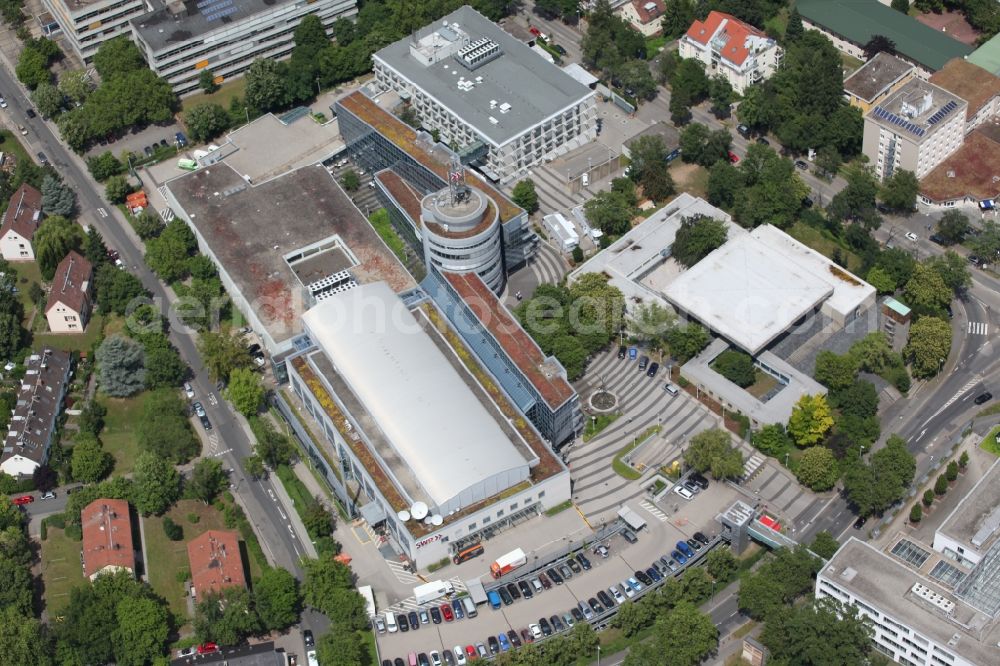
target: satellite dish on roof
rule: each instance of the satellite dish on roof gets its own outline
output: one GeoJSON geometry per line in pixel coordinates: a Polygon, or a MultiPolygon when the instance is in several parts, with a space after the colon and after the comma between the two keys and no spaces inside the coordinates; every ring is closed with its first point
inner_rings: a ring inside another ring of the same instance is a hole
{"type": "Polygon", "coordinates": [[[410,511],[414,520],[423,520],[428,515],[429,511],[428,507],[424,502],[417,501],[411,506],[410,511]]]}
{"type": "Polygon", "coordinates": [[[431,517],[431,521],[434,526],[441,526],[443,523],[443,517],[439,514],[435,514],[431,517]]]}
{"type": "Polygon", "coordinates": [[[406,522],[410,520],[411,516],[410,512],[406,510],[402,510],[397,513],[398,519],[402,522],[406,522]]]}
{"type": "Polygon", "coordinates": [[[432,518],[431,516],[427,516],[424,520],[424,524],[429,526],[432,525],[432,518]]]}

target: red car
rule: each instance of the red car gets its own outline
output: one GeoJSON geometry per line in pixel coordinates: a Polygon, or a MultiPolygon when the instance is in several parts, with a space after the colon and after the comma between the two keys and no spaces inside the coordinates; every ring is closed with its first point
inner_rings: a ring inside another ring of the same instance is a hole
{"type": "Polygon", "coordinates": [[[473,660],[478,659],[478,653],[476,649],[473,645],[468,645],[464,648],[469,661],[473,660]]]}
{"type": "Polygon", "coordinates": [[[34,497],[30,495],[26,495],[14,498],[13,498],[12,502],[16,505],[22,506],[34,502],[34,497]]]}
{"type": "Polygon", "coordinates": [[[450,604],[443,604],[440,608],[442,614],[445,622],[452,622],[454,619],[454,615],[450,604]]]}
{"type": "Polygon", "coordinates": [[[738,155],[731,151],[729,151],[728,154],[728,158],[731,163],[735,165],[736,164],[740,161],[740,159],[738,155]]]}
{"type": "Polygon", "coordinates": [[[539,29],[533,26],[532,25],[529,29],[530,33],[537,37],[540,37],[542,33],[539,29]]]}
{"type": "Polygon", "coordinates": [[[208,654],[214,653],[218,651],[218,645],[212,642],[208,642],[198,646],[197,651],[199,655],[208,654]]]}

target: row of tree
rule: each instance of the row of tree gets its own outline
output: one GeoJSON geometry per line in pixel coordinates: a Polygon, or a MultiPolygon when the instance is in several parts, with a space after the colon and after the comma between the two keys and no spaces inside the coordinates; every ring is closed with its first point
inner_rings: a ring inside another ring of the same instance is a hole
{"type": "Polygon", "coordinates": [[[582,61],[591,69],[602,73],[615,87],[623,89],[627,95],[636,99],[650,99],[656,95],[657,88],[648,63],[644,37],[612,9],[606,0],[598,0],[587,15],[587,29],[581,41],[582,61]]]}

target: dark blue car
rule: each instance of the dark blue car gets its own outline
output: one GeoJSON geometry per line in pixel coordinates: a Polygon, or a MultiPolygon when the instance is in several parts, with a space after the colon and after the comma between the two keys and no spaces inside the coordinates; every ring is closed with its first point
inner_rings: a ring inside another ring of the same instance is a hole
{"type": "Polygon", "coordinates": [[[687,561],[687,557],[677,550],[671,551],[671,557],[677,562],[681,565],[684,565],[687,561]]]}
{"type": "Polygon", "coordinates": [[[694,552],[688,544],[683,541],[677,541],[676,548],[681,552],[688,558],[694,557],[694,552]]]}

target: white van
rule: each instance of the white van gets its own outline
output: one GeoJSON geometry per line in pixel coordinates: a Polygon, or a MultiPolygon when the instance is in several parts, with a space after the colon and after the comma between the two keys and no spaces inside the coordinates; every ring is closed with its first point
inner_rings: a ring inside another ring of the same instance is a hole
{"type": "Polygon", "coordinates": [[[584,187],[588,187],[590,182],[589,175],[589,173],[583,173],[581,177],[582,186],[584,187]]]}
{"type": "Polygon", "coordinates": [[[385,612],[384,614],[386,630],[390,633],[394,633],[398,631],[398,625],[397,625],[395,613],[391,612],[385,612]]]}

